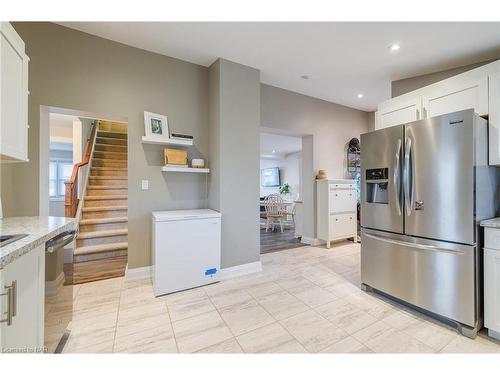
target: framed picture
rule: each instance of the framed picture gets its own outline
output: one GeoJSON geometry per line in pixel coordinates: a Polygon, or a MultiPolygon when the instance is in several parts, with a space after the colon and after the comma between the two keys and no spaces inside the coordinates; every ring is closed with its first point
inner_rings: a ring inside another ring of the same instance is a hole
{"type": "Polygon", "coordinates": [[[145,133],[146,137],[155,138],[169,138],[169,130],[168,125],[167,116],[162,115],[144,111],[145,133]]]}

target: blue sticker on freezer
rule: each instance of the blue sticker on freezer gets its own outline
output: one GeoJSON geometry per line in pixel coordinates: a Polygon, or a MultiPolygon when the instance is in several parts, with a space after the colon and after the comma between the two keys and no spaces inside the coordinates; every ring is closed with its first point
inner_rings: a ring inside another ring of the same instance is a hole
{"type": "Polygon", "coordinates": [[[207,269],[205,272],[205,276],[210,276],[216,274],[217,270],[216,268],[210,268],[212,269],[207,269]]]}

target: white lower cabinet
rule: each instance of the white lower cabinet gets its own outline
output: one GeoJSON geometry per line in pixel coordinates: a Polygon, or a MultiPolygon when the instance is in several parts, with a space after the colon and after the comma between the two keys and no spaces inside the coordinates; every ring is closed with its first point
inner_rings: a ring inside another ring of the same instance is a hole
{"type": "Polygon", "coordinates": [[[318,227],[317,234],[317,238],[326,242],[328,249],[330,246],[330,241],[351,238],[356,242],[357,238],[357,206],[355,184],[353,180],[317,180],[317,223],[318,227]]]}
{"type": "Polygon", "coordinates": [[[490,228],[485,228],[484,270],[484,325],[488,330],[489,335],[500,340],[500,229],[490,228]]]}
{"type": "Polygon", "coordinates": [[[39,352],[43,349],[44,335],[44,279],[45,257],[43,245],[16,259],[0,270],[0,286],[2,295],[0,305],[1,312],[0,337],[0,351],[6,353],[11,352],[39,352]]]}

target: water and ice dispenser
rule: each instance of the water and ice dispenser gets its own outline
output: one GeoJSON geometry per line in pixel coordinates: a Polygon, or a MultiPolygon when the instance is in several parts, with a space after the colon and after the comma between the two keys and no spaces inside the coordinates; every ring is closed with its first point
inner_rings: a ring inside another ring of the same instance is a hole
{"type": "Polygon", "coordinates": [[[366,202],[371,203],[388,204],[388,168],[379,168],[375,169],[367,169],[365,177],[366,191],[366,202]]]}

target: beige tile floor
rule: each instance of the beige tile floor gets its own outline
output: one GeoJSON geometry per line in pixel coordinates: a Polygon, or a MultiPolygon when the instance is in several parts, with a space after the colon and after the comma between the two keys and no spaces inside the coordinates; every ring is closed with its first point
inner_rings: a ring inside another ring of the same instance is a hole
{"type": "MultiPolygon", "coordinates": [[[[344,241],[328,250],[320,247],[305,247],[262,255],[263,271],[258,273],[158,298],[154,297],[150,280],[126,281],[122,278],[83,284],[74,288],[74,318],[71,328],[71,334],[64,351],[68,353],[194,353],[464,353],[500,353],[500,345],[482,334],[474,340],[463,337],[450,328],[379,296],[363,292],[359,289],[360,277],[359,273],[360,251],[359,245],[344,241]]],[[[64,306],[52,305],[50,314],[55,320],[64,310],[64,306]]]]}

